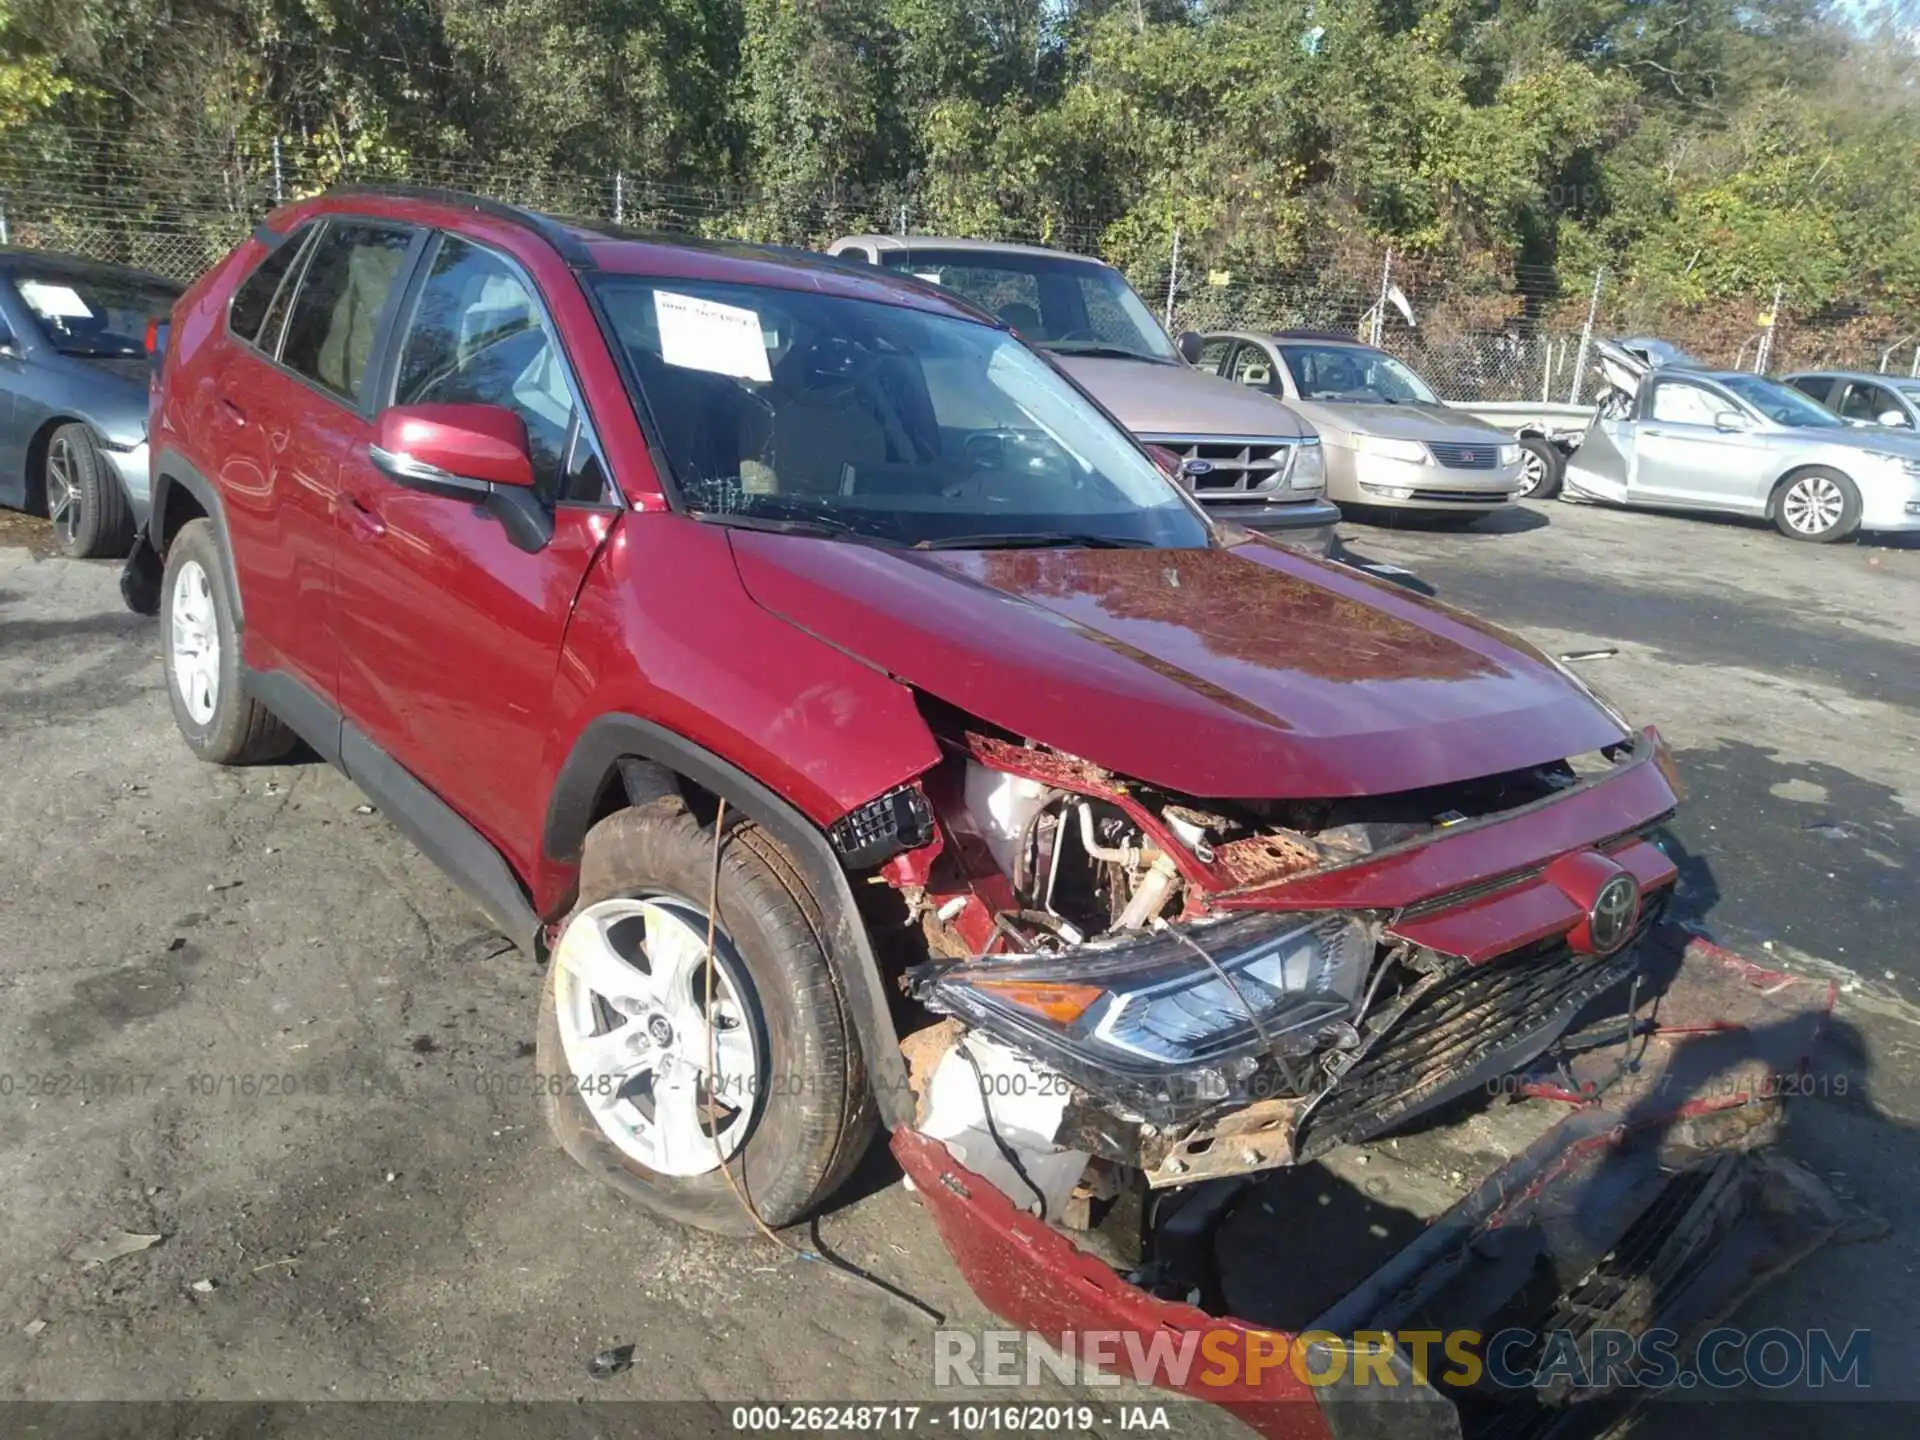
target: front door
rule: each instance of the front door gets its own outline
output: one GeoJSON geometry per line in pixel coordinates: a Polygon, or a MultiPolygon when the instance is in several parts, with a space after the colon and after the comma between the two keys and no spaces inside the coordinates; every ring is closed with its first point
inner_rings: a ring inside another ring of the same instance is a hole
{"type": "Polygon", "coordinates": [[[615,514],[605,472],[556,334],[529,277],[506,255],[445,234],[435,241],[398,329],[386,396],[397,405],[456,403],[500,405],[516,411],[526,423],[539,495],[555,511],[553,538],[535,554],[522,550],[480,506],[397,486],[371,464],[364,442],[342,458],[337,571],[341,701],[346,718],[474,825],[526,875],[534,869],[544,814],[533,778],[546,746],[555,671],[574,599],[615,514]]]}
{"type": "Polygon", "coordinates": [[[1765,506],[1770,452],[1767,434],[1754,428],[1730,428],[1736,420],[1742,427],[1757,427],[1758,423],[1733,398],[1702,382],[1674,377],[1656,377],[1651,380],[1651,394],[1643,399],[1629,484],[1630,499],[1650,503],[1756,512],[1765,506]]]}

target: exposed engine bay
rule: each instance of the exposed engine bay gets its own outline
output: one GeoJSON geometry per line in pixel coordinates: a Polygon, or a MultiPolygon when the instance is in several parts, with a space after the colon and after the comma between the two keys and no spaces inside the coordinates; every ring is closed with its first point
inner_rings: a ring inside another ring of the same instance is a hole
{"type": "MultiPolygon", "coordinates": [[[[892,1145],[975,1290],[998,1315],[1042,1333],[1113,1327],[1150,1335],[1222,1325],[1341,1336],[1407,1327],[1662,1328],[1697,1337],[1750,1287],[1838,1233],[1842,1218],[1817,1179],[1764,1150],[1780,1110],[1763,1077],[1799,1065],[1823,1012],[1814,990],[1717,953],[1698,960],[1660,921],[1676,871],[1648,835],[1676,794],[1665,754],[1650,731],[1600,753],[1422,792],[1326,801],[1212,801],[1164,792],[1040,746],[970,728],[945,735],[948,758],[923,778],[901,848],[876,873],[905,902],[899,980],[915,1020],[902,1026],[915,1118],[892,1145]],[[1609,815],[1639,812],[1628,828],[1542,852],[1538,829],[1507,851],[1522,863],[1461,885],[1434,856],[1452,837],[1525,819],[1610,786],[1609,815]],[[1351,878],[1399,872],[1398,888],[1351,878]]],[[[1548,1435],[1616,1415],[1632,1395],[1482,1390],[1443,1394],[1413,1376],[1402,1399],[1434,1401],[1433,1435],[1548,1435]]],[[[1408,1410],[1395,1404],[1353,1433],[1395,1433],[1408,1410]]]]}
{"type": "Polygon", "coordinates": [[[1540,1053],[1587,1005],[1630,979],[1632,937],[1656,915],[1672,868],[1659,859],[1632,891],[1632,924],[1600,954],[1571,966],[1564,938],[1521,945],[1485,964],[1395,930],[1423,906],[1325,906],[1291,898],[1294,882],[1419,847],[1434,837],[1552,801],[1610,773],[1646,743],[1638,736],[1612,750],[1418,792],[1321,800],[1209,800],[1164,792],[1039,745],[956,721],[941,733],[949,757],[921,782],[918,819],[899,829],[922,843],[894,855],[879,871],[907,902],[902,989],[921,1009],[907,1049],[924,1128],[973,1158],[1053,1219],[1136,1185],[1154,1190],[1303,1163],[1451,1100],[1540,1053]]]}

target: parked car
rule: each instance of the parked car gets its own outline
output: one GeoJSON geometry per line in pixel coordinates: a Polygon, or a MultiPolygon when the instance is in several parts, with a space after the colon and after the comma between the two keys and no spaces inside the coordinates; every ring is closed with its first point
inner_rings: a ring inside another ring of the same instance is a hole
{"type": "Polygon", "coordinates": [[[1411,367],[1383,351],[1338,333],[1295,330],[1270,333],[1235,331],[1203,334],[1197,348],[1196,367],[1281,399],[1312,424],[1321,437],[1329,497],[1340,505],[1438,528],[1461,528],[1505,506],[1525,488],[1522,444],[1495,427],[1446,405],[1411,367]]]}
{"type": "Polygon", "coordinates": [[[148,487],[146,332],[149,320],[166,313],[182,287],[158,276],[61,255],[16,248],[0,250],[0,505],[45,511],[53,521],[55,543],[62,553],[79,558],[124,555],[146,513],[148,487]]]}
{"type": "Polygon", "coordinates": [[[1219,517],[1278,536],[1311,553],[1330,554],[1339,511],[1326,497],[1321,444],[1313,429],[1287,408],[1196,371],[1118,270],[1096,259],[1039,247],[937,237],[860,235],[835,240],[827,253],[846,261],[868,263],[936,285],[1003,321],[1058,364],[1137,437],[1168,452],[1189,490],[1219,517]]]}
{"type": "Polygon", "coordinates": [[[1821,543],[1846,539],[1862,529],[1887,532],[1920,530],[1920,437],[1854,427],[1797,389],[1747,372],[1698,369],[1682,365],[1653,367],[1608,341],[1597,341],[1600,365],[1615,391],[1602,405],[1567,469],[1566,494],[1623,505],[1719,511],[1768,519],[1788,538],[1821,543]]]}
{"type": "MultiPolygon", "coordinates": [[[[1460,613],[1208,517],[1121,428],[1015,334],[937,288],[742,246],[665,244],[599,234],[468,196],[345,190],[284,208],[179,301],[157,378],[153,511],[122,580],[130,605],[161,614],[168,700],[189,749],[220,764],[276,758],[300,738],[342,769],[524,948],[549,959],[533,1030],[535,1089],[557,1141],[596,1176],[663,1215],[734,1235],[798,1221],[834,1193],[882,1123],[970,1282],[1015,1326],[1173,1333],[1232,1310],[1204,1268],[1237,1190],[1492,1091],[1537,1060],[1584,1108],[1508,1106],[1538,1138],[1486,1184],[1488,1139],[1460,1124],[1458,1203],[1402,1253],[1390,1293],[1365,1279],[1393,1250],[1227,1268],[1235,1282],[1285,1281],[1373,1316],[1391,1299],[1450,1329],[1527,1315],[1609,1259],[1640,1326],[1675,1323],[1810,1248],[1799,1214],[1820,1183],[1753,1153],[1755,1124],[1736,1110],[1739,1055],[1792,1034],[1779,983],[1727,982],[1644,950],[1676,873],[1651,836],[1677,802],[1666,751],[1545,654],[1460,613]],[[1072,1237],[1122,1192],[1141,1221],[1131,1262],[1105,1268],[1072,1237]],[[1664,1218],[1651,1254],[1690,1285],[1660,1289],[1609,1257],[1645,1213],[1664,1218]],[[1659,994],[1661,1025],[1620,1023],[1625,1007],[1659,994]],[[1591,1006],[1607,1029],[1551,1049],[1591,1006]]],[[[1356,1235],[1384,1235],[1357,1191],[1338,1202],[1356,1235]]],[[[1283,1365],[1232,1395],[1264,1401],[1292,1383],[1283,1365]]],[[[1293,1232],[1252,1205],[1239,1219],[1284,1246],[1293,1232]]],[[[1296,1436],[1309,1409],[1268,1405],[1296,1436]]]]}
{"type": "Polygon", "coordinates": [[[1843,419],[1859,424],[1920,432],[1920,379],[1867,372],[1796,372],[1782,379],[1843,419]]]}

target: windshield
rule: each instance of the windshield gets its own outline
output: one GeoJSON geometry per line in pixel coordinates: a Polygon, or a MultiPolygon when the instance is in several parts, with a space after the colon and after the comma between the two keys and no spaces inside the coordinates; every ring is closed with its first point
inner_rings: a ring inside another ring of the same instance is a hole
{"type": "Polygon", "coordinates": [[[813,292],[602,273],[591,282],[643,396],[687,510],[704,519],[898,545],[1014,545],[1039,543],[1199,547],[1211,533],[1175,486],[1133,442],[1043,360],[1005,332],[971,321],[813,292]]]}
{"type": "Polygon", "coordinates": [[[1017,331],[1027,342],[1059,354],[1080,354],[1180,364],[1176,350],[1152,314],[1118,271],[1100,263],[1038,254],[916,248],[882,253],[883,263],[954,292],[1017,331]]]}
{"type": "Polygon", "coordinates": [[[1281,345],[1281,353],[1302,399],[1344,403],[1438,403],[1436,395],[1418,375],[1391,355],[1354,345],[1281,345]]]}
{"type": "Polygon", "coordinates": [[[1776,423],[1793,428],[1843,428],[1846,423],[1831,411],[1813,401],[1796,389],[1759,376],[1733,374],[1716,377],[1726,389],[1776,423]]]}
{"type": "Polygon", "coordinates": [[[23,270],[15,272],[11,280],[18,296],[35,317],[45,338],[61,353],[80,356],[135,357],[145,355],[145,330],[149,319],[166,317],[181,290],[164,282],[113,275],[91,275],[81,272],[23,270]]]}

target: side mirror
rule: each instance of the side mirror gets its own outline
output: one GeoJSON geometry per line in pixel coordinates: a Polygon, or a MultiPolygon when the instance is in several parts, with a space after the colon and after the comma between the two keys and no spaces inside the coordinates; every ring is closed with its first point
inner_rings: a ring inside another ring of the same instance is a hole
{"type": "Polygon", "coordinates": [[[1878,414],[1877,423],[1883,426],[1898,427],[1911,427],[1911,422],[1903,412],[1896,410],[1889,410],[1878,414]]]}
{"type": "Polygon", "coordinates": [[[516,546],[531,552],[544,548],[552,534],[552,516],[533,491],[535,479],[525,423],[517,413],[497,405],[448,404],[389,407],[379,418],[376,437],[367,450],[374,465],[397,484],[420,492],[475,503],[499,520],[516,546]]]}
{"type": "Polygon", "coordinates": [[[1745,415],[1736,411],[1721,411],[1715,417],[1715,428],[1723,432],[1742,432],[1752,429],[1751,423],[1745,415]]]}
{"type": "Polygon", "coordinates": [[[1197,365],[1204,342],[1201,335],[1192,331],[1184,331],[1177,337],[1176,345],[1180,353],[1188,363],[1197,365]]]}

